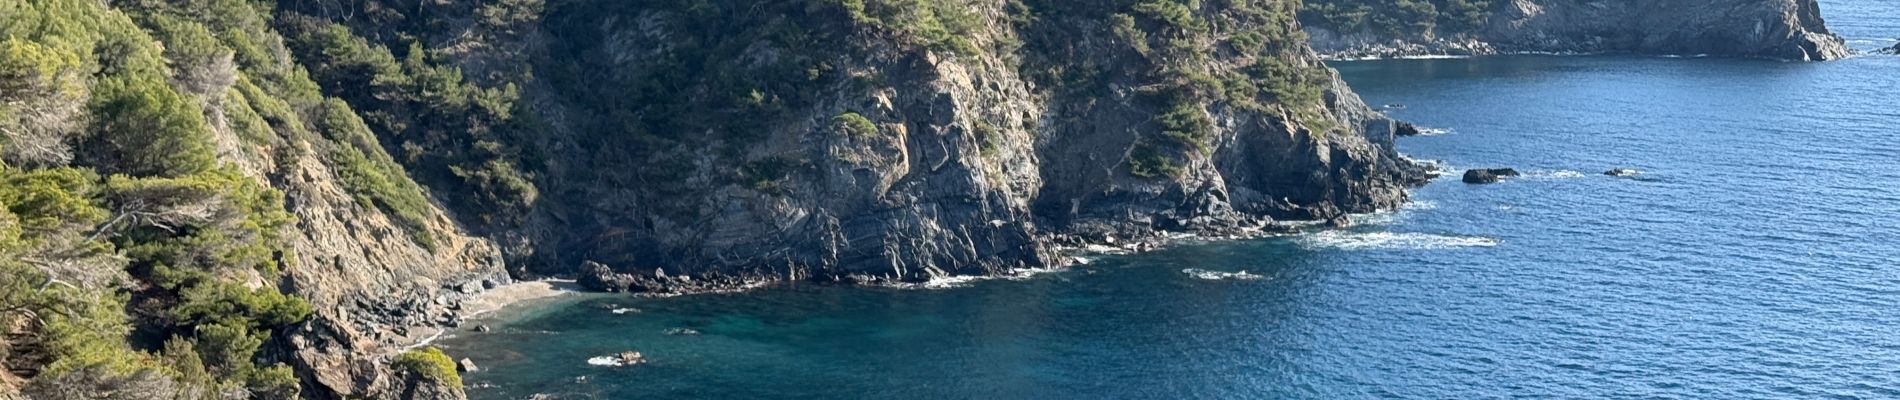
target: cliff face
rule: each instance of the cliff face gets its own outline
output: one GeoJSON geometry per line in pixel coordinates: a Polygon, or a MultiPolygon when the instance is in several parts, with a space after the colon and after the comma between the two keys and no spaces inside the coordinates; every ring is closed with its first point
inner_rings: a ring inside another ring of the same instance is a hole
{"type": "Polygon", "coordinates": [[[1427,29],[1349,29],[1320,16],[1306,16],[1315,48],[1331,57],[1352,58],[1442,54],[1486,54],[1498,52],[1693,54],[1814,61],[1835,60],[1850,54],[1841,39],[1828,31],[1815,0],[1720,0],[1696,1],[1586,0],[1510,0],[1493,2],[1478,16],[1482,22],[1456,30],[1438,26],[1427,29]]]}
{"type": "Polygon", "coordinates": [[[1133,237],[1168,230],[1235,231],[1278,217],[1308,219],[1394,207],[1421,172],[1391,149],[1393,122],[1369,110],[1291,33],[1297,29],[1280,3],[1228,5],[1149,2],[1177,7],[1176,21],[1144,14],[1129,2],[1082,6],[978,0],[963,6],[851,10],[822,3],[767,6],[714,5],[696,15],[663,2],[551,5],[544,35],[555,46],[535,70],[586,76],[528,90],[544,120],[554,121],[553,153],[565,155],[552,165],[545,212],[527,231],[536,232],[538,259],[551,271],[567,271],[587,260],[642,275],[741,275],[765,279],[916,280],[1060,264],[1051,257],[1055,237],[1133,237]],[[964,42],[936,42],[896,24],[948,24],[964,42]],[[1278,79],[1294,85],[1305,97],[1272,95],[1256,84],[1278,79]],[[787,77],[796,84],[747,81],[744,76],[787,77]],[[761,27],[756,31],[706,33],[706,27],[761,27]],[[1244,34],[1258,41],[1240,45],[1218,38],[1244,34]],[[1192,48],[1161,48],[1178,36],[1192,48]],[[657,79],[670,81],[665,89],[648,87],[657,79]]]}

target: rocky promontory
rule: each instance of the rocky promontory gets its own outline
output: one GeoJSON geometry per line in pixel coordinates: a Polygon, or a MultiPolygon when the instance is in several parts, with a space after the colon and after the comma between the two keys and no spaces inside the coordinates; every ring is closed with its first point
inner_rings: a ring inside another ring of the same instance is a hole
{"type": "Polygon", "coordinates": [[[1834,60],[1850,54],[1842,39],[1827,30],[1816,0],[1716,0],[1694,1],[1605,0],[1500,0],[1481,7],[1469,2],[1438,2],[1437,17],[1402,25],[1380,25],[1377,19],[1370,21],[1357,12],[1388,13],[1393,6],[1378,0],[1315,0],[1301,13],[1315,48],[1330,58],[1383,58],[1436,55],[1475,55],[1505,53],[1623,53],[1724,56],[1810,61],[1834,60]]]}

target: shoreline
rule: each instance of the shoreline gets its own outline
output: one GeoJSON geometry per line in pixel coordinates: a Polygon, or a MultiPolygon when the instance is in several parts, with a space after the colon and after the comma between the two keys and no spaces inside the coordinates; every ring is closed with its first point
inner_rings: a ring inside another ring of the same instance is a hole
{"type": "Polygon", "coordinates": [[[464,318],[470,320],[480,319],[489,314],[517,305],[534,301],[590,292],[571,279],[544,279],[512,283],[479,293],[462,304],[466,311],[464,318]]]}
{"type": "Polygon", "coordinates": [[[484,326],[476,322],[492,318],[501,311],[550,301],[556,299],[591,293],[570,279],[542,279],[529,281],[519,281],[502,285],[476,294],[462,303],[464,325],[442,327],[432,334],[406,345],[399,347],[399,351],[407,351],[430,346],[444,338],[450,337],[460,332],[470,330],[474,326],[484,326]]]}

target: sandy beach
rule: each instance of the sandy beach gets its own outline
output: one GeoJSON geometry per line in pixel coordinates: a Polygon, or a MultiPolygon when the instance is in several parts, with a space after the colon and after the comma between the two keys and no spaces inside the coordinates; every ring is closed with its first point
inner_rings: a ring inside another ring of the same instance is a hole
{"type": "Polygon", "coordinates": [[[519,282],[498,287],[478,294],[463,303],[466,318],[475,318],[524,302],[580,293],[585,292],[572,280],[560,280],[556,279],[519,282]]]}

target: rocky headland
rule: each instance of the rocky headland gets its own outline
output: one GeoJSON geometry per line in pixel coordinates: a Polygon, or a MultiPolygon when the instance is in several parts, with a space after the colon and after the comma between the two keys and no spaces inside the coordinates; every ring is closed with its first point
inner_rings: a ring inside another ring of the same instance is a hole
{"type": "Polygon", "coordinates": [[[1358,0],[1311,0],[1303,17],[1314,47],[1329,59],[1393,58],[1444,55],[1478,55],[1508,53],[1548,53],[1571,54],[1622,53],[1743,57],[1806,61],[1822,61],[1843,58],[1851,53],[1842,40],[1827,29],[1815,0],[1720,0],[1698,1],[1599,0],[1505,0],[1489,2],[1487,7],[1458,11],[1447,5],[1441,11],[1460,14],[1443,23],[1386,28],[1344,17],[1352,5],[1381,2],[1358,0]]]}

